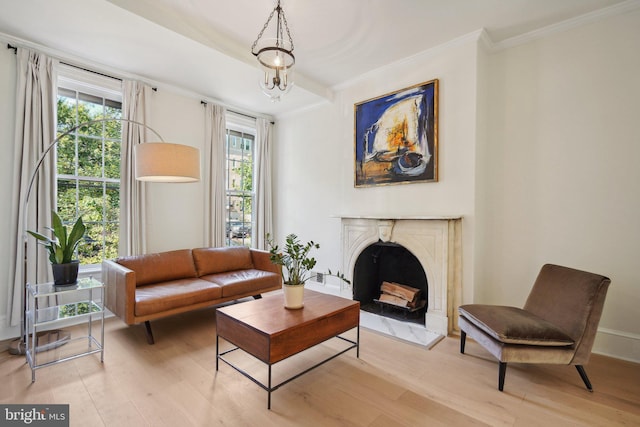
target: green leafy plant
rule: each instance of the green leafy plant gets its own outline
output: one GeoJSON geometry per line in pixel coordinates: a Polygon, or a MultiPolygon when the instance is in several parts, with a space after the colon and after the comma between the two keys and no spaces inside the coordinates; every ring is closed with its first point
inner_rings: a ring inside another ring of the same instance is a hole
{"type": "Polygon", "coordinates": [[[75,251],[85,233],[86,228],[80,215],[69,233],[58,214],[52,210],[52,227],[47,227],[53,234],[54,238],[50,238],[37,232],[31,231],[26,231],[37,239],[39,243],[46,247],[49,253],[49,259],[52,264],[66,264],[71,262],[75,251]]]}
{"type": "MultiPolygon", "coordinates": [[[[309,253],[314,249],[319,249],[320,245],[312,241],[302,243],[296,234],[289,234],[286,238],[285,245],[282,252],[279,247],[271,238],[267,233],[267,243],[269,247],[270,257],[271,262],[277,265],[281,265],[283,268],[284,283],[291,286],[302,285],[311,277],[311,270],[316,266],[316,260],[309,253]]],[[[329,269],[327,275],[333,276],[338,278],[349,284],[351,282],[338,271],[334,274],[329,269]]]]}

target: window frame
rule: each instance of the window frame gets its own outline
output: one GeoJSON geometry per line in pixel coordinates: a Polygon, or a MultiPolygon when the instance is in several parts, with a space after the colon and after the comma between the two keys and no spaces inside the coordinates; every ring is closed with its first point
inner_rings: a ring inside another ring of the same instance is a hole
{"type": "Polygon", "coordinates": [[[249,224],[251,228],[250,238],[247,246],[245,241],[245,237],[241,237],[241,246],[256,247],[256,240],[252,230],[255,230],[255,217],[254,212],[256,196],[255,189],[255,159],[256,131],[255,120],[252,121],[240,118],[235,115],[228,114],[226,118],[225,141],[225,206],[226,206],[224,219],[225,235],[225,245],[232,245],[239,243],[233,242],[230,234],[232,220],[230,206],[230,197],[249,197],[251,205],[251,221],[241,221],[241,225],[249,224]],[[229,175],[226,165],[229,160],[229,152],[227,147],[229,136],[232,132],[236,136],[241,136],[243,141],[247,137],[252,140],[251,147],[251,176],[252,178],[251,191],[234,190],[230,188],[229,175]]]}
{"type": "MultiPolygon", "coordinates": [[[[118,105],[122,111],[122,84],[120,80],[67,65],[61,63],[58,75],[56,102],[56,113],[57,111],[57,100],[60,95],[64,96],[70,92],[86,95],[84,101],[88,101],[92,98],[104,99],[103,106],[106,104],[112,107],[118,105]]],[[[102,122],[103,135],[98,138],[87,135],[76,136],[76,132],[70,134],[77,138],[99,139],[102,145],[101,168],[102,177],[79,175],[77,169],[79,162],[74,159],[74,174],[58,174],[58,146],[55,147],[55,206],[58,211],[58,188],[60,180],[69,180],[74,182],[76,186],[75,203],[76,216],[78,214],[80,189],[83,183],[102,183],[103,208],[102,217],[103,230],[102,237],[104,242],[106,234],[106,224],[117,222],[119,231],[121,224],[121,215],[118,211],[117,221],[109,220],[105,211],[106,193],[108,185],[117,184],[119,198],[120,186],[120,173],[118,173],[118,179],[105,177],[105,151],[104,146],[105,140],[112,140],[103,134],[106,122],[102,122]]],[[[80,271],[84,273],[100,271],[102,262],[94,264],[81,264],[80,271]]],[[[101,251],[102,259],[105,259],[104,246],[101,251]]],[[[56,132],[58,135],[57,122],[56,118],[56,132]]],[[[119,143],[123,142],[120,135],[119,143]]],[[[76,145],[76,160],[77,158],[77,143],[76,145]]]]}

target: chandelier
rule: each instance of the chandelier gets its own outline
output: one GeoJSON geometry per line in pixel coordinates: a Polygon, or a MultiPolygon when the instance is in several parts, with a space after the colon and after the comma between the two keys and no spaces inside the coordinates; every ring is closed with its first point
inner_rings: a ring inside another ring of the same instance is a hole
{"type": "Polygon", "coordinates": [[[251,50],[252,54],[256,57],[259,62],[264,73],[264,77],[260,82],[260,86],[265,94],[270,97],[272,101],[279,101],[281,96],[289,91],[293,85],[292,76],[292,70],[295,63],[295,58],[293,54],[294,47],[292,38],[287,23],[284,11],[280,4],[280,0],[278,0],[276,6],[272,11],[262,29],[253,44],[251,50]],[[275,38],[262,38],[274,16],[276,16],[275,23],[275,38]]]}

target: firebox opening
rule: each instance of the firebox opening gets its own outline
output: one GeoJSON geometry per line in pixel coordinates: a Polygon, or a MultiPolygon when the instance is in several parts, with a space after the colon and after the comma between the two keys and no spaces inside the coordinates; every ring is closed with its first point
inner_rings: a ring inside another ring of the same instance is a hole
{"type": "Polygon", "coordinates": [[[354,267],[353,284],[353,299],[361,302],[361,309],[375,314],[400,320],[424,325],[428,303],[427,298],[428,285],[425,272],[417,258],[409,251],[399,244],[379,241],[364,249],[357,259],[354,267]],[[426,301],[423,307],[413,310],[381,303],[377,301],[381,294],[381,286],[383,282],[392,282],[416,288],[421,291],[421,298],[426,301]]]}

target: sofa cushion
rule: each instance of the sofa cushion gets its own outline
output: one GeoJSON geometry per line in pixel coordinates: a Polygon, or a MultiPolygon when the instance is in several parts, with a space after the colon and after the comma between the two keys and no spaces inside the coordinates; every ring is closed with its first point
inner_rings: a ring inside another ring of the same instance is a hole
{"type": "Polygon", "coordinates": [[[172,280],[197,277],[192,255],[192,251],[188,249],[157,253],[117,258],[116,262],[135,272],[136,276],[136,285],[140,286],[172,280]]]}
{"type": "Polygon", "coordinates": [[[253,264],[249,247],[241,247],[233,247],[203,248],[193,249],[193,257],[198,275],[201,276],[223,272],[247,269],[253,268],[253,264]]]}
{"type": "Polygon", "coordinates": [[[222,293],[220,286],[214,283],[194,278],[196,279],[182,279],[163,282],[164,283],[152,284],[137,288],[135,294],[135,316],[143,316],[153,314],[177,308],[214,300],[220,298],[222,293]]]}
{"type": "Polygon", "coordinates": [[[229,297],[248,293],[259,294],[261,290],[281,286],[281,278],[278,274],[261,270],[251,269],[246,269],[222,273],[212,274],[200,278],[220,285],[222,292],[222,297],[229,297]]]}
{"type": "Polygon", "coordinates": [[[574,344],[574,340],[558,327],[532,313],[516,307],[475,304],[459,306],[460,315],[495,339],[503,343],[548,346],[570,346],[574,344]]]}

